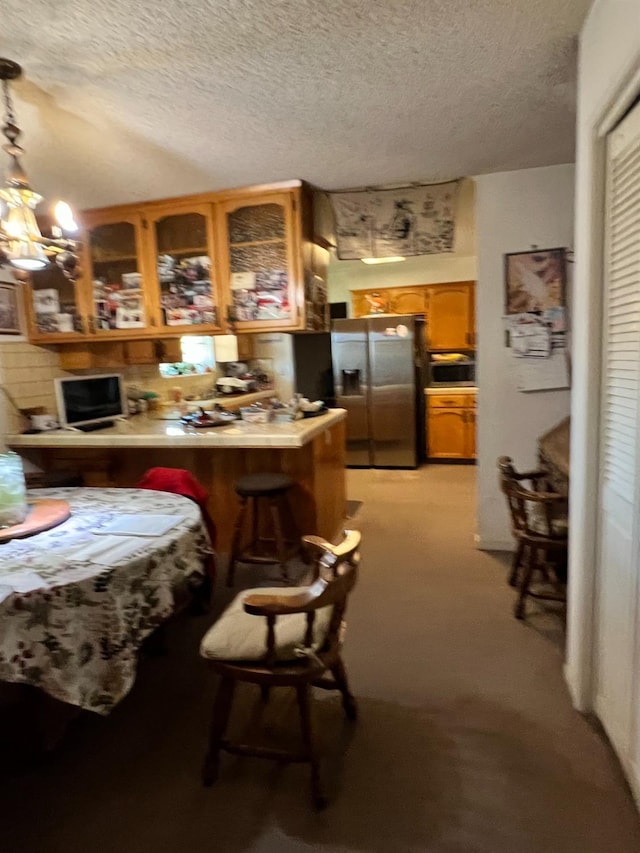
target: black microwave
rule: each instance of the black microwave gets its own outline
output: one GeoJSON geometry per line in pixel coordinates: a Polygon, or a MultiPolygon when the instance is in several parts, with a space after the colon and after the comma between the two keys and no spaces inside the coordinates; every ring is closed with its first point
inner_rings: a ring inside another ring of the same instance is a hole
{"type": "Polygon", "coordinates": [[[468,358],[461,360],[454,360],[430,361],[430,384],[433,385],[449,386],[453,385],[474,386],[476,381],[475,370],[475,361],[468,358]]]}

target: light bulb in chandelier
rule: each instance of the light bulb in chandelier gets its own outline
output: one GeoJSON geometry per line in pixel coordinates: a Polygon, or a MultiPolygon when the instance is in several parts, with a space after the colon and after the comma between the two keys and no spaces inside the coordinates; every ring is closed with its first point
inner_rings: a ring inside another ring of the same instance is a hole
{"type": "Polygon", "coordinates": [[[59,226],[63,231],[73,233],[78,230],[78,226],[74,218],[73,212],[70,206],[67,202],[61,200],[57,202],[54,208],[54,215],[59,226]]]}

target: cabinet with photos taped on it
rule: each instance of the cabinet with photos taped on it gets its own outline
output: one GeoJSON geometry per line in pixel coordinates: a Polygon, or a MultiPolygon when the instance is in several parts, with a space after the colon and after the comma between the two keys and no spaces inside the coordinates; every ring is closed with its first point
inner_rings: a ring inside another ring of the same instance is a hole
{"type": "Polygon", "coordinates": [[[228,319],[239,332],[257,332],[273,330],[290,331],[298,330],[323,331],[328,328],[328,313],[326,279],[328,251],[313,242],[312,196],[302,186],[292,190],[260,193],[236,191],[218,204],[218,240],[221,279],[228,298],[228,319]]]}
{"type": "Polygon", "coordinates": [[[328,328],[326,277],[328,251],[313,242],[312,189],[298,180],[283,183],[86,211],[81,216],[81,277],[74,283],[55,265],[32,275],[25,288],[28,339],[36,343],[74,344],[99,341],[173,338],[186,334],[213,334],[233,332],[324,330],[328,328]]]}

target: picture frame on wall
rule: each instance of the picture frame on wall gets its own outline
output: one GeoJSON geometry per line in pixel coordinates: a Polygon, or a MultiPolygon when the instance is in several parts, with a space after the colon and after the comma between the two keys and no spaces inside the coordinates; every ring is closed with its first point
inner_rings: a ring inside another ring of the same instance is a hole
{"type": "Polygon", "coordinates": [[[567,273],[567,248],[554,248],[552,249],[534,249],[524,252],[509,253],[505,255],[505,314],[510,315],[531,313],[555,318],[556,332],[560,313],[564,314],[566,303],[567,273]]]}
{"type": "Polygon", "coordinates": [[[22,325],[22,317],[18,295],[18,287],[16,284],[0,282],[0,335],[14,335],[18,336],[23,334],[22,325]]]}

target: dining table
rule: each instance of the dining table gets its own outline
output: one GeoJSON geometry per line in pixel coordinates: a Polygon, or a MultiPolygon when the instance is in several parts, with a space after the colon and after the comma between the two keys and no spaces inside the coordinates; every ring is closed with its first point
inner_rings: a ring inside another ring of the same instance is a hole
{"type": "Polygon", "coordinates": [[[0,681],[29,684],[70,705],[106,715],[127,695],[134,683],[141,644],[175,611],[175,591],[186,583],[196,585],[205,574],[205,563],[212,550],[198,505],[187,498],[169,493],[141,489],[80,487],[28,490],[27,499],[32,506],[46,499],[68,502],[69,517],[56,526],[27,538],[10,539],[0,544],[0,681]]]}

